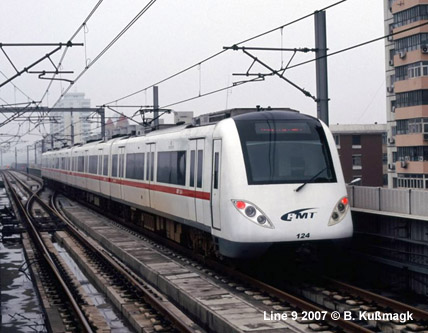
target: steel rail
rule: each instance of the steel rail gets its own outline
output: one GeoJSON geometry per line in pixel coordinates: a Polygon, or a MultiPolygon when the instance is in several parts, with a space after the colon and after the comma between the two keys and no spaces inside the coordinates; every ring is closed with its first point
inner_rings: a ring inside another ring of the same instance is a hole
{"type": "Polygon", "coordinates": [[[366,300],[374,301],[379,304],[393,309],[400,312],[404,312],[408,311],[412,313],[416,319],[427,321],[428,319],[428,312],[423,310],[389,298],[360,288],[334,279],[329,278],[325,278],[329,285],[341,290],[343,290],[349,293],[360,297],[366,300]]]}
{"type": "MultiPolygon", "coordinates": [[[[158,299],[153,295],[133,276],[128,272],[119,264],[103,251],[93,245],[81,231],[64,215],[60,211],[60,210],[55,203],[55,196],[51,196],[51,207],[36,194],[43,190],[41,187],[33,196],[42,207],[52,216],[54,216],[64,222],[70,233],[74,235],[77,239],[92,251],[99,255],[116,270],[128,280],[143,296],[144,300],[148,303],[157,311],[168,319],[174,327],[181,332],[194,333],[194,330],[184,323],[175,313],[164,307],[158,299]]],[[[25,184],[21,183],[27,190],[31,191],[25,184]]]]}
{"type": "MultiPolygon", "coordinates": [[[[218,262],[199,254],[193,252],[176,243],[159,236],[152,232],[131,226],[128,224],[124,224],[125,226],[144,234],[160,243],[169,247],[176,251],[181,253],[203,264],[224,274],[235,278],[235,277],[243,282],[261,289],[272,295],[289,303],[304,311],[321,311],[327,313],[327,317],[331,318],[331,312],[305,300],[281,290],[249,276],[248,275],[230,268],[218,262]]],[[[373,333],[374,331],[359,325],[353,322],[345,320],[341,318],[337,320],[327,319],[323,320],[334,327],[343,329],[347,332],[360,333],[373,333]]]]}
{"type": "MultiPolygon", "coordinates": [[[[33,236],[36,245],[42,253],[47,263],[51,269],[55,277],[59,283],[72,307],[84,331],[90,333],[94,332],[91,327],[85,316],[77,303],[67,285],[61,275],[42,239],[39,234],[32,221],[32,217],[22,203],[16,191],[13,187],[5,172],[2,172],[4,180],[10,190],[18,209],[21,216],[29,228],[29,230],[33,236]]],[[[9,177],[18,178],[9,172],[8,172],[9,177]]],[[[27,205],[34,197],[34,195],[27,200],[27,205]]]]}
{"type": "Polygon", "coordinates": [[[93,245],[79,229],[73,225],[73,223],[64,215],[60,211],[55,202],[54,195],[51,198],[51,203],[54,208],[48,206],[56,215],[59,218],[64,222],[71,233],[82,243],[90,249],[98,254],[116,270],[121,274],[135,287],[144,295],[143,298],[148,303],[158,312],[166,317],[168,321],[170,321],[173,326],[181,332],[194,333],[194,330],[181,320],[179,316],[163,306],[159,300],[153,295],[132,275],[128,272],[118,263],[103,251],[93,245]]]}

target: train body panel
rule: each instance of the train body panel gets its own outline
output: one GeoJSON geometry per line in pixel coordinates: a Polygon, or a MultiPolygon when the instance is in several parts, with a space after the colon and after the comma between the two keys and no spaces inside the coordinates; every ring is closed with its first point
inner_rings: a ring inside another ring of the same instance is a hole
{"type": "Polygon", "coordinates": [[[352,223],[341,166],[333,137],[326,126],[314,118],[294,112],[269,111],[245,114],[204,126],[179,126],[165,130],[155,131],[141,137],[121,138],[45,153],[42,173],[44,177],[103,196],[141,210],[157,214],[211,233],[218,245],[221,254],[233,257],[247,256],[266,249],[273,243],[346,238],[352,236],[352,223]]]}

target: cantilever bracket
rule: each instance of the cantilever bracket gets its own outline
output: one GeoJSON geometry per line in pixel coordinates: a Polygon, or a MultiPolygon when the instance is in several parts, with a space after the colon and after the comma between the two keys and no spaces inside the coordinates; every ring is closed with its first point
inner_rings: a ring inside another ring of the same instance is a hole
{"type": "Polygon", "coordinates": [[[57,71],[30,71],[27,73],[32,74],[39,74],[38,77],[38,78],[43,80],[60,81],[65,81],[70,83],[73,84],[74,82],[75,81],[63,78],[49,77],[45,77],[46,74],[56,74],[54,75],[63,74],[72,74],[75,72],[71,71],[61,71],[55,70],[57,71]]]}
{"type": "MultiPolygon", "coordinates": [[[[319,100],[309,92],[303,88],[302,88],[284,76],[284,72],[288,67],[295,55],[298,51],[302,52],[317,51],[317,49],[310,49],[306,48],[300,49],[295,48],[295,49],[260,48],[254,47],[239,47],[234,45],[231,47],[224,47],[224,49],[241,50],[248,56],[253,59],[253,63],[252,63],[247,71],[244,75],[249,76],[254,76],[254,75],[259,77],[263,76],[263,78],[268,75],[275,75],[279,77],[300,91],[306,96],[312,98],[316,103],[319,100]],[[294,53],[290,60],[285,68],[281,68],[280,70],[276,70],[272,68],[247,51],[248,50],[261,50],[284,51],[293,51],[294,53]],[[266,75],[262,74],[254,74],[248,73],[256,62],[272,72],[266,75]]],[[[233,74],[236,75],[241,75],[243,74],[233,74]]]]}

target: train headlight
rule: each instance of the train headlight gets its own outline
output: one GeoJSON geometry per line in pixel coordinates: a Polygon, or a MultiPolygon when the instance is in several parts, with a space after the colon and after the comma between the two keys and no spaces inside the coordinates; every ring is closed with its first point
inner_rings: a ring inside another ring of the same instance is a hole
{"type": "Polygon", "coordinates": [[[328,224],[328,226],[331,226],[341,222],[346,215],[350,208],[349,207],[349,201],[347,197],[346,196],[342,198],[341,198],[337,204],[335,206],[328,224]]]}
{"type": "Polygon", "coordinates": [[[274,227],[270,220],[267,217],[257,206],[250,202],[242,200],[238,200],[232,199],[231,201],[235,207],[241,214],[254,223],[260,226],[262,226],[268,228],[274,229],[274,227]]]}

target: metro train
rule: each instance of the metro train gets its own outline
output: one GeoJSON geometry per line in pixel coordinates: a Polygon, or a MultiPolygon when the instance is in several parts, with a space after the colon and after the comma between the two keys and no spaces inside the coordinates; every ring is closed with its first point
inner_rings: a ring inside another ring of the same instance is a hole
{"type": "Polygon", "coordinates": [[[261,111],[254,109],[236,109],[213,113],[196,118],[193,124],[184,124],[149,132],[141,136],[121,137],[45,152],[42,157],[42,175],[46,182],[85,198],[93,204],[121,215],[127,221],[204,252],[213,251],[223,256],[234,258],[249,257],[261,254],[274,244],[280,243],[343,239],[352,237],[353,227],[344,179],[334,139],[327,126],[319,120],[294,110],[281,108],[261,111]]]}

